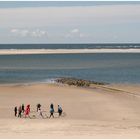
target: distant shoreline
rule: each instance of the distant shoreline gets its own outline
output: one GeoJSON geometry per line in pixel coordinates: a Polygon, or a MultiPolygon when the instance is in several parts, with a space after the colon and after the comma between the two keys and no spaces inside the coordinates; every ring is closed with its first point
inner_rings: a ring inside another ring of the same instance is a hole
{"type": "Polygon", "coordinates": [[[140,49],[134,49],[130,48],[132,49],[0,49],[0,55],[16,55],[20,54],[18,55],[27,54],[73,54],[88,53],[140,53],[140,49]]]}
{"type": "Polygon", "coordinates": [[[110,83],[101,82],[93,81],[82,79],[73,78],[71,77],[72,78],[68,77],[64,77],[62,78],[57,78],[51,79],[47,82],[43,81],[45,82],[42,81],[38,82],[40,81],[36,82],[38,81],[34,82],[36,81],[32,82],[14,83],[10,83],[0,84],[0,86],[27,86],[32,85],[45,84],[49,84],[47,85],[52,84],[63,85],[67,85],[71,86],[71,85],[79,87],[91,87],[89,86],[93,84],[98,85],[105,85],[110,83]]]}

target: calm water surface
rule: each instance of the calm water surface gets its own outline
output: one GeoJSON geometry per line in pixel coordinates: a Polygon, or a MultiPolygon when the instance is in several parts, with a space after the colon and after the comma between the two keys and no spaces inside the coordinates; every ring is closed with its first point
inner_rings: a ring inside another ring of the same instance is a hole
{"type": "Polygon", "coordinates": [[[0,56],[0,84],[19,83],[42,82],[48,82],[53,79],[61,77],[74,77],[78,78],[91,80],[112,83],[140,83],[140,54],[138,53],[134,54],[130,53],[126,53],[122,54],[117,53],[113,54],[109,53],[104,53],[102,54],[56,54],[34,55],[10,55],[0,56]]]}

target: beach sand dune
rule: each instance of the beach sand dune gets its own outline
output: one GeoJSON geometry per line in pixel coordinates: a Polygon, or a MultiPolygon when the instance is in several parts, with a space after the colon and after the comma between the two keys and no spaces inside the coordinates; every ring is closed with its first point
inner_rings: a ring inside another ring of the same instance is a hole
{"type": "Polygon", "coordinates": [[[124,86],[121,87],[116,85],[103,86],[99,86],[93,85],[93,88],[81,88],[63,85],[49,84],[35,84],[31,85],[0,86],[0,138],[140,138],[140,98],[139,93],[140,89],[138,85],[124,86]],[[58,114],[55,114],[55,118],[48,118],[44,119],[40,118],[33,119],[15,118],[14,115],[14,107],[18,106],[23,103],[31,105],[31,110],[34,111],[36,110],[36,104],[41,102],[42,106],[42,110],[47,111],[45,112],[49,117],[49,107],[50,103],[54,103],[55,110],[57,111],[57,105],[60,104],[66,114],[64,117],[58,118],[58,114]],[[131,92],[131,94],[128,94],[128,91],[131,92]]]}

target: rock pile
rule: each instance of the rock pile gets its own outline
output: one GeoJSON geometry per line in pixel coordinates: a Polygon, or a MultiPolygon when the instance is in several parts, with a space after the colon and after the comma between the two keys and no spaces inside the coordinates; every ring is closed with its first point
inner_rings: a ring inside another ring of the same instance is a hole
{"type": "Polygon", "coordinates": [[[92,81],[80,79],[72,78],[59,78],[55,80],[57,81],[55,82],[69,85],[71,85],[79,87],[88,87],[92,84],[101,85],[105,85],[105,83],[92,81]]]}

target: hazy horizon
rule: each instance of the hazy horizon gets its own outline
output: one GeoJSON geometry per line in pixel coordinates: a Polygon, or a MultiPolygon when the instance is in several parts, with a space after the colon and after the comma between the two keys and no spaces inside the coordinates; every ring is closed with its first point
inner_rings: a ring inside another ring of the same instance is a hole
{"type": "Polygon", "coordinates": [[[140,1],[120,2],[112,2],[82,1],[61,2],[55,1],[57,2],[41,1],[34,1],[30,2],[26,1],[22,2],[17,1],[13,2],[4,1],[0,1],[0,39],[1,37],[0,44],[109,44],[123,44],[136,44],[140,43],[140,1]]]}

